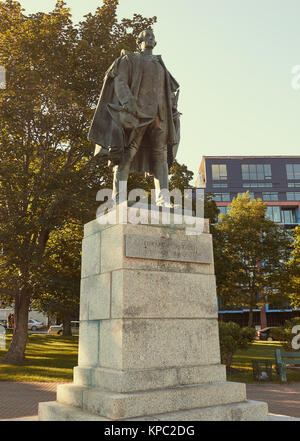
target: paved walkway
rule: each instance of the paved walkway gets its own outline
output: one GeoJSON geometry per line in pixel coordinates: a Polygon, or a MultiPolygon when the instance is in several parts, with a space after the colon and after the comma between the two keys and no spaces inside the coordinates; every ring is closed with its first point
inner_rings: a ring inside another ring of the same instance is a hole
{"type": "Polygon", "coordinates": [[[38,415],[38,403],[48,401],[56,401],[56,393],[57,383],[30,383],[6,382],[0,381],[0,419],[17,418],[33,416],[38,415]]]}
{"type": "MultiPolygon", "coordinates": [[[[38,412],[38,403],[48,401],[56,401],[56,393],[57,383],[28,383],[6,382],[0,382],[0,419],[24,418],[25,417],[36,416],[38,412]]],[[[274,384],[247,384],[247,398],[253,400],[264,401],[268,403],[270,413],[300,418],[300,383],[292,383],[288,385],[274,384]]]]}
{"type": "Polygon", "coordinates": [[[268,403],[270,413],[285,415],[300,418],[300,382],[292,383],[286,385],[282,384],[247,384],[247,398],[253,400],[263,401],[268,403]]]}

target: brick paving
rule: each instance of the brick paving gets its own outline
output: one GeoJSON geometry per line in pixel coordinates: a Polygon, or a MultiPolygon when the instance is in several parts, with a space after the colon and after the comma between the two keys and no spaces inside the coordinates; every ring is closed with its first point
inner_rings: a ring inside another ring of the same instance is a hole
{"type": "MultiPolygon", "coordinates": [[[[0,419],[8,419],[30,417],[36,416],[38,412],[38,403],[48,401],[56,401],[56,393],[57,383],[29,383],[7,382],[0,382],[0,419]]],[[[286,385],[266,383],[264,384],[247,384],[247,398],[253,400],[264,401],[268,403],[270,413],[290,416],[300,418],[300,383],[291,383],[286,385]]]]}
{"type": "Polygon", "coordinates": [[[268,403],[269,411],[271,413],[285,415],[300,418],[300,383],[278,384],[267,383],[263,384],[246,384],[247,392],[247,399],[254,400],[263,401],[268,403]]]}
{"type": "Polygon", "coordinates": [[[56,399],[56,393],[57,383],[40,383],[36,382],[32,383],[8,382],[0,382],[0,419],[20,418],[25,417],[34,416],[38,414],[38,402],[55,401],[56,399]]]}

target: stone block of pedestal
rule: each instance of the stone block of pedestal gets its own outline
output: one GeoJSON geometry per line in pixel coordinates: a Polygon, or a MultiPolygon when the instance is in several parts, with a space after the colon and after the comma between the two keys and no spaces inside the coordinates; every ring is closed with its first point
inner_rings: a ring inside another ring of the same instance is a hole
{"type": "Polygon", "coordinates": [[[58,386],[57,402],[39,404],[39,420],[93,420],[97,421],[128,420],[267,420],[267,404],[246,400],[245,384],[227,382],[225,370],[220,361],[217,304],[213,259],[212,238],[204,221],[202,234],[187,234],[185,223],[135,225],[123,222],[105,226],[96,220],[85,226],[85,235],[82,248],[82,274],[80,308],[80,325],[78,365],[74,370],[74,383],[58,386]]]}

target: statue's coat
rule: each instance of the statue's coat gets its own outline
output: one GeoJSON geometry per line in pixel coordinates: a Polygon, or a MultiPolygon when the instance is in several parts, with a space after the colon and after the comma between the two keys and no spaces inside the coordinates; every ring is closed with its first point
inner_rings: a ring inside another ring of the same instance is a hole
{"type": "MultiPolygon", "coordinates": [[[[127,53],[116,59],[106,73],[98,104],[96,109],[91,127],[89,133],[88,138],[96,144],[95,155],[108,155],[108,147],[114,147],[126,148],[126,137],[122,126],[117,118],[113,118],[109,105],[121,105],[115,93],[114,86],[114,79],[118,74],[119,62],[124,60],[128,63],[129,75],[129,83],[128,85],[133,97],[137,97],[140,83],[142,78],[142,72],[139,68],[140,54],[135,54],[127,53]]],[[[172,108],[172,94],[178,90],[179,85],[166,68],[160,56],[156,56],[165,71],[165,85],[167,106],[168,124],[168,164],[171,166],[176,156],[180,138],[180,130],[179,113],[176,109],[172,108]]],[[[145,136],[141,145],[131,165],[130,172],[145,172],[152,173],[151,146],[147,145],[147,139],[145,136]]]]}

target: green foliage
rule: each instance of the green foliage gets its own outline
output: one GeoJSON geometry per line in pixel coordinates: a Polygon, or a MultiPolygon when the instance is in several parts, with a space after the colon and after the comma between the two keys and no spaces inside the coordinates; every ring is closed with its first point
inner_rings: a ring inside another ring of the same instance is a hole
{"type": "MultiPolygon", "coordinates": [[[[218,219],[219,211],[214,199],[213,194],[209,193],[205,193],[204,204],[204,216],[206,219],[210,219],[211,226],[217,223],[218,219]]],[[[215,227],[212,227],[212,231],[213,229],[215,227]]]]}
{"type": "Polygon", "coordinates": [[[251,200],[249,194],[245,193],[232,200],[231,208],[227,214],[220,216],[220,221],[213,230],[214,238],[214,248],[218,295],[224,304],[236,306],[243,306],[250,309],[249,319],[249,326],[252,326],[252,311],[258,305],[262,305],[269,301],[282,300],[287,291],[286,286],[289,279],[289,272],[286,265],[290,255],[291,240],[286,230],[265,217],[266,205],[262,200],[251,200]]]}
{"type": "Polygon", "coordinates": [[[33,295],[33,307],[48,314],[58,314],[61,318],[66,317],[66,320],[78,316],[79,310],[81,267],[81,252],[80,252],[83,233],[83,228],[79,223],[74,221],[65,224],[61,229],[52,231],[47,243],[39,277],[40,281],[39,285],[33,295]]]}
{"type": "Polygon", "coordinates": [[[173,165],[170,169],[170,181],[169,179],[170,190],[174,189],[178,189],[183,193],[185,189],[187,189],[191,188],[191,186],[190,182],[192,179],[194,174],[192,171],[188,170],[187,166],[184,164],[180,164],[175,160],[173,165]]]}
{"type": "MultiPolygon", "coordinates": [[[[173,165],[170,170],[170,190],[178,189],[184,194],[184,189],[192,189],[190,182],[193,178],[193,172],[189,170],[185,164],[180,164],[175,160],[173,165]]],[[[213,198],[213,195],[209,193],[205,193],[204,198],[204,216],[206,219],[210,219],[210,223],[213,224],[217,222],[219,211],[213,198]]],[[[193,208],[195,211],[195,203],[193,203],[193,208]]]]}
{"type": "MultiPolygon", "coordinates": [[[[93,145],[86,139],[105,73],[114,59],[120,55],[121,49],[136,50],[136,38],[141,30],[152,26],[156,18],[145,18],[136,14],[130,19],[117,20],[117,10],[118,0],[105,0],[94,14],[89,13],[78,26],[74,26],[70,11],[62,0],[58,0],[53,12],[25,15],[18,1],[0,1],[0,65],[5,67],[7,74],[7,88],[0,91],[0,119],[1,123],[0,140],[0,293],[7,303],[18,300],[15,304],[17,328],[23,316],[22,336],[26,333],[25,325],[30,301],[41,299],[41,304],[45,305],[45,295],[57,300],[60,295],[78,298],[78,289],[73,287],[78,285],[78,258],[68,267],[67,274],[63,266],[68,260],[67,254],[80,256],[78,241],[62,238],[64,229],[80,225],[94,218],[97,210],[96,193],[102,188],[112,188],[112,174],[105,161],[93,156],[93,145]],[[71,288],[63,287],[63,277],[71,288]],[[66,248],[59,246],[60,239],[66,248]],[[43,279],[47,272],[47,280],[43,279]]],[[[21,340],[16,338],[10,352],[17,351],[21,359],[21,340]]]]}
{"type": "Polygon", "coordinates": [[[285,329],[290,329],[295,326],[298,325],[300,325],[300,317],[294,317],[289,320],[286,320],[284,326],[285,329]]]}
{"type": "Polygon", "coordinates": [[[255,337],[255,329],[246,327],[242,328],[234,322],[219,322],[219,334],[220,342],[221,360],[222,364],[226,365],[227,371],[230,371],[230,369],[233,357],[237,350],[246,349],[250,346],[248,345],[253,342],[255,337]]]}
{"type": "MultiPolygon", "coordinates": [[[[173,166],[169,169],[169,179],[170,191],[177,188],[183,193],[185,189],[191,188],[189,183],[193,176],[193,172],[189,170],[186,165],[178,163],[175,159],[173,166]]],[[[153,176],[148,174],[132,173],[129,176],[127,188],[129,192],[134,189],[142,189],[146,191],[149,197],[151,196],[151,192],[154,188],[154,181],[153,176]]]]}
{"type": "Polygon", "coordinates": [[[293,231],[293,247],[291,255],[291,258],[287,264],[290,276],[287,286],[291,303],[295,308],[300,308],[300,224],[293,231]]]}
{"type": "Polygon", "coordinates": [[[271,329],[270,328],[269,336],[275,341],[285,341],[286,339],[286,334],[284,329],[280,327],[275,327],[271,329]]]}

